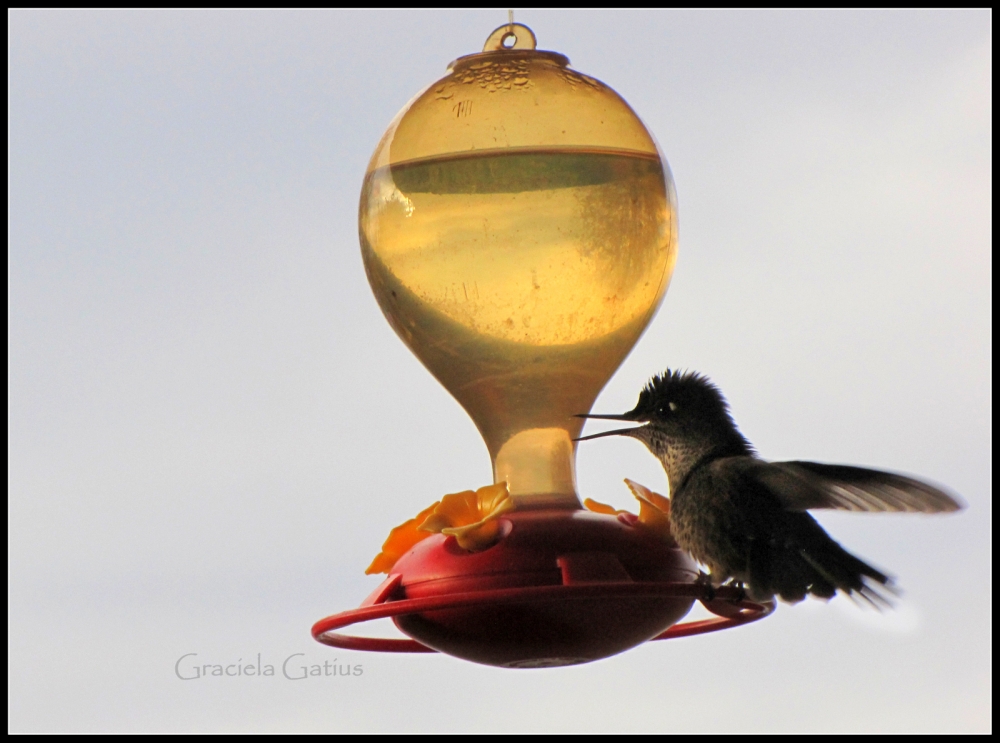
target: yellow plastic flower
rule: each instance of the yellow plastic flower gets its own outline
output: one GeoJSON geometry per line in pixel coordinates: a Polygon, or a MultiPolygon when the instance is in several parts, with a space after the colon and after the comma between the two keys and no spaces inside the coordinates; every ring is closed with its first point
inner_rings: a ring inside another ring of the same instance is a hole
{"type": "Polygon", "coordinates": [[[586,509],[596,513],[608,515],[617,516],[618,514],[629,513],[628,511],[621,509],[616,509],[609,505],[598,502],[588,498],[583,503],[586,509]]]}
{"type": "MultiPolygon", "coordinates": [[[[637,483],[626,478],[625,482],[640,504],[640,511],[638,517],[638,522],[669,541],[673,539],[670,530],[670,503],[669,499],[637,483]]],[[[609,505],[586,499],[583,505],[590,511],[603,514],[616,515],[630,512],[616,509],[609,505]]]]}
{"type": "Polygon", "coordinates": [[[496,543],[501,529],[496,520],[498,516],[513,508],[514,503],[509,494],[506,483],[502,482],[471,491],[446,495],[419,527],[421,531],[453,535],[461,548],[471,551],[481,551],[496,543]]]}
{"type": "Polygon", "coordinates": [[[366,570],[366,574],[389,573],[395,563],[415,545],[435,532],[454,536],[461,547],[471,551],[481,551],[495,543],[499,535],[499,525],[495,518],[514,506],[505,482],[481,488],[448,495],[422,511],[415,517],[392,529],[380,552],[366,570]]]}
{"type": "Polygon", "coordinates": [[[392,529],[382,547],[382,551],[376,556],[365,572],[366,574],[389,573],[396,561],[416,544],[429,536],[428,532],[422,532],[417,529],[441,502],[439,501],[422,511],[415,517],[392,529]]]}
{"type": "Polygon", "coordinates": [[[663,538],[672,539],[670,528],[670,500],[662,495],[658,494],[639,484],[626,478],[625,482],[633,494],[640,501],[640,512],[638,518],[639,523],[651,529],[663,538]]]}

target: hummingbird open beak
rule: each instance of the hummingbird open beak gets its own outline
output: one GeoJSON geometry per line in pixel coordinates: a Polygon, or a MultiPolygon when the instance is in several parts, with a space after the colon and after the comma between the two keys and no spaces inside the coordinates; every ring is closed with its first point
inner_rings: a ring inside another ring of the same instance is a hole
{"type": "MultiPolygon", "coordinates": [[[[617,420],[624,421],[637,422],[630,412],[625,414],[577,414],[573,417],[588,419],[617,420]]],[[[643,426],[637,426],[632,428],[617,429],[581,437],[573,439],[573,441],[581,441],[588,440],[615,435],[629,435],[643,426]]]]}

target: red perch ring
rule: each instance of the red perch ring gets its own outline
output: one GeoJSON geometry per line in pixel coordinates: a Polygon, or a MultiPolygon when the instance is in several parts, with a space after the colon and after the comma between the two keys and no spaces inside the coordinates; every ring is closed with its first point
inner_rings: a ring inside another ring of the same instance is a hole
{"type": "Polygon", "coordinates": [[[381,652],[442,652],[479,663],[516,668],[545,667],[583,663],[619,653],[644,642],[712,632],[756,621],[773,612],[775,604],[749,601],[738,587],[724,586],[714,589],[697,580],[697,569],[683,552],[655,537],[632,520],[578,511],[531,511],[510,513],[503,521],[503,540],[484,552],[467,553],[450,537],[435,535],[419,543],[394,566],[392,573],[360,607],[330,616],[313,625],[312,634],[317,641],[336,648],[381,652]],[[340,634],[334,631],[357,623],[389,617],[410,639],[367,638],[340,634]],[[697,599],[718,618],[677,624],[697,599]]]}

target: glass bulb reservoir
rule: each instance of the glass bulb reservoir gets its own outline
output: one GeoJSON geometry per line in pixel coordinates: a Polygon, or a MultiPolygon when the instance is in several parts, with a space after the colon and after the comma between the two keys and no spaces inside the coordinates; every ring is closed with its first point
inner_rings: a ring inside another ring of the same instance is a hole
{"type": "Polygon", "coordinates": [[[360,239],[366,272],[381,309],[401,339],[470,414],[490,450],[496,482],[505,481],[520,507],[577,506],[573,443],[583,423],[572,415],[586,412],[648,324],[661,301],[673,269],[677,245],[676,195],[668,166],[644,125],[624,100],[603,83],[570,69],[564,55],[534,50],[534,36],[528,28],[516,23],[493,32],[484,52],[456,59],[446,76],[417,95],[395,118],[377,147],[366,173],[360,203],[360,239]]]}

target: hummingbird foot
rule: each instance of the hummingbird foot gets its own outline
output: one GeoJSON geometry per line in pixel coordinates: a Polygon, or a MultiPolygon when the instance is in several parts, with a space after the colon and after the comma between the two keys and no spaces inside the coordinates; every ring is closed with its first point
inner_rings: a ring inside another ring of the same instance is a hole
{"type": "Polygon", "coordinates": [[[732,578],[723,585],[734,588],[738,590],[738,596],[731,600],[735,602],[741,602],[747,598],[747,591],[745,583],[741,580],[732,578]]]}
{"type": "Polygon", "coordinates": [[[695,581],[696,584],[702,587],[704,594],[700,600],[704,602],[711,602],[715,600],[716,596],[716,589],[711,574],[700,570],[695,581]]]}

